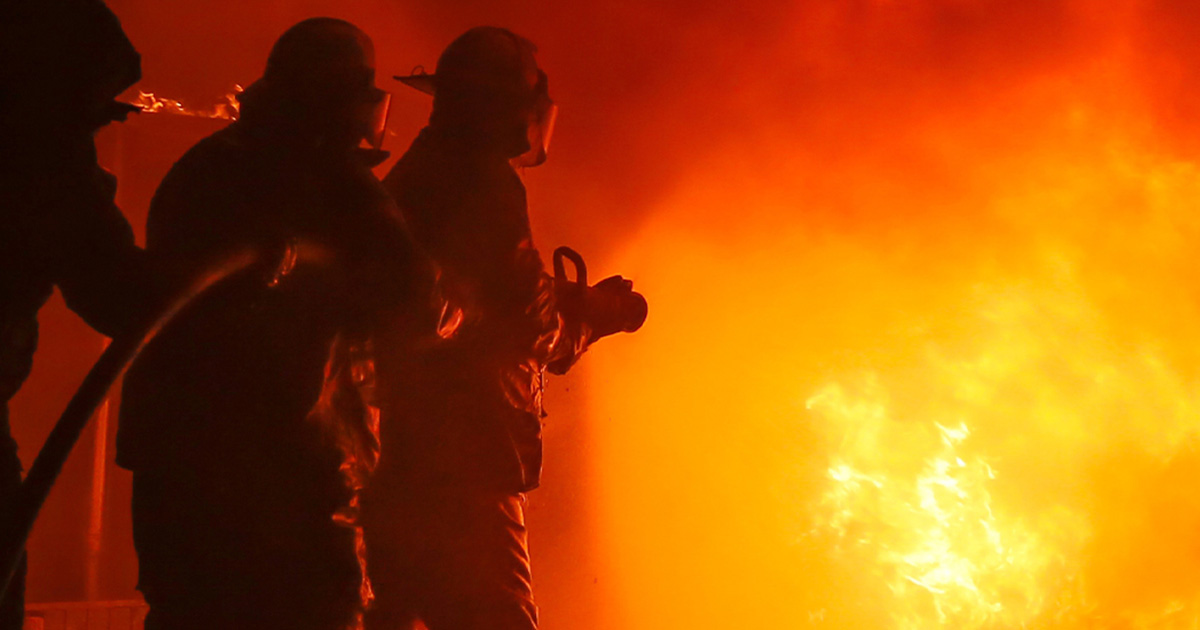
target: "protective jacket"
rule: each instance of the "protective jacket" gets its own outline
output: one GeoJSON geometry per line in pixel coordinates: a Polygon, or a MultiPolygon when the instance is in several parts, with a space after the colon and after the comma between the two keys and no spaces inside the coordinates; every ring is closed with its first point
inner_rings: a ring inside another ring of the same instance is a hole
{"type": "Polygon", "coordinates": [[[75,146],[48,154],[45,148],[15,151],[0,160],[0,197],[3,201],[0,236],[0,400],[9,400],[29,373],[37,338],[37,313],[55,287],[59,287],[68,306],[94,328],[111,337],[130,325],[146,299],[143,252],[135,246],[131,228],[113,201],[116,189],[115,177],[98,167],[90,139],[75,146]]]}
{"type": "Polygon", "coordinates": [[[381,352],[379,391],[384,415],[381,427],[384,450],[375,486],[387,493],[390,473],[435,484],[448,483],[516,493],[538,486],[542,461],[542,369],[553,361],[562,371],[584,351],[591,340],[586,329],[566,322],[556,304],[553,284],[532,241],[524,186],[504,155],[484,149],[470,137],[432,127],[425,128],[383,182],[396,200],[415,241],[437,266],[441,308],[438,329],[442,341],[415,353],[381,352]],[[405,365],[389,365],[387,361],[407,361],[405,365]]]}
{"type": "MultiPolygon", "coordinates": [[[[219,288],[189,307],[145,350],[126,377],[118,439],[118,463],[135,471],[134,519],[143,593],[160,619],[194,619],[211,601],[221,601],[246,624],[258,617],[293,627],[333,627],[362,605],[365,593],[356,532],[345,519],[364,468],[370,467],[373,420],[367,401],[353,395],[371,382],[371,365],[365,342],[371,318],[394,312],[412,286],[411,248],[393,204],[368,169],[349,152],[331,152],[309,145],[249,111],[244,119],[198,143],[172,168],[153,200],[148,223],[147,252],[165,268],[191,267],[193,273],[222,253],[245,246],[280,251],[287,243],[302,242],[321,254],[316,261],[301,261],[290,274],[270,284],[270,274],[245,276],[219,288]]],[[[206,622],[234,628],[233,620],[208,618],[206,622]]]]}
{"type": "Polygon", "coordinates": [[[349,154],[339,157],[274,141],[270,132],[240,121],[197,144],[171,169],[153,200],[147,226],[147,251],[156,263],[178,275],[193,275],[222,254],[248,246],[271,252],[300,241],[323,253],[324,260],[299,266],[275,287],[268,287],[269,276],[248,276],[217,290],[186,311],[143,354],[127,376],[117,462],[133,470],[178,466],[178,457],[199,457],[208,462],[221,461],[213,454],[245,448],[289,452],[288,440],[308,441],[294,432],[295,424],[314,408],[321,394],[332,342],[337,336],[364,338],[368,318],[400,303],[409,283],[410,248],[394,206],[369,171],[349,154]]]}
{"type": "MultiPolygon", "coordinates": [[[[21,482],[21,463],[9,428],[7,404],[29,375],[38,338],[37,313],[57,285],[70,308],[99,331],[112,336],[137,319],[143,304],[143,267],[128,224],[114,205],[115,180],[98,166],[91,134],[125,109],[110,101],[140,78],[140,57],[123,32],[115,15],[99,0],[18,0],[5,3],[0,24],[0,86],[0,244],[0,513],[4,513],[21,482]]],[[[0,606],[0,630],[16,630],[23,627],[23,567],[17,571],[0,606]]]]}
{"type": "MultiPolygon", "coordinates": [[[[131,228],[113,202],[116,180],[97,165],[90,137],[78,138],[76,142],[47,144],[45,138],[14,141],[25,134],[10,130],[0,131],[5,149],[0,160],[0,506],[7,502],[21,482],[21,465],[9,426],[7,405],[29,375],[38,341],[38,312],[57,285],[69,307],[96,329],[112,337],[138,319],[149,294],[142,251],[135,246],[131,228]]],[[[21,628],[20,575],[9,596],[0,606],[0,628],[21,628]]]]}

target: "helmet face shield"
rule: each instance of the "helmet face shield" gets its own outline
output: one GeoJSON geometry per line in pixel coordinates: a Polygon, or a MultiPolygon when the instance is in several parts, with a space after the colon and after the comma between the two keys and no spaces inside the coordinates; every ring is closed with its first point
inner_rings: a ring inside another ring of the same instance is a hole
{"type": "Polygon", "coordinates": [[[373,105],[367,120],[367,131],[366,140],[372,149],[381,151],[386,133],[386,126],[390,112],[391,94],[387,92],[382,92],[380,98],[373,105]]]}
{"type": "Polygon", "coordinates": [[[469,31],[450,44],[439,59],[437,72],[431,75],[418,65],[410,75],[393,77],[408,86],[435,97],[434,110],[431,123],[437,120],[449,125],[479,126],[490,137],[486,138],[509,157],[509,164],[515,168],[539,166],[546,161],[558,113],[558,107],[549,96],[547,73],[537,67],[534,54],[536,49],[531,42],[506,30],[492,27],[479,27],[469,31]]]}
{"type": "Polygon", "coordinates": [[[558,113],[558,106],[552,103],[529,125],[527,132],[530,149],[525,153],[512,159],[511,163],[516,167],[534,167],[543,164],[546,160],[558,113]]]}

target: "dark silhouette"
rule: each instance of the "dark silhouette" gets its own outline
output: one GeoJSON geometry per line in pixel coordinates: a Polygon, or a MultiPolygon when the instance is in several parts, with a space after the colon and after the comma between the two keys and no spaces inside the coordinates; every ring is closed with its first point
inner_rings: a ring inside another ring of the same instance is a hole
{"type": "Polygon", "coordinates": [[[387,95],[374,86],[373,44],[359,29],[343,21],[317,17],[290,28],[273,47],[263,77],[241,95],[241,119],[194,146],[170,171],[154,197],[148,221],[147,252],[168,269],[186,268],[242,245],[280,250],[295,242],[319,254],[320,264],[302,264],[269,285],[254,277],[228,283],[184,311],[144,352],[125,379],[117,462],[134,472],[134,537],[140,565],[139,587],[150,607],[147,629],[338,628],[355,626],[365,595],[353,509],[354,494],[374,458],[373,416],[367,399],[372,367],[367,339],[374,318],[396,316],[415,285],[412,249],[392,202],[368,168],[381,154],[357,148],[365,139],[379,136],[374,126],[387,95]]]}
{"type": "MultiPolygon", "coordinates": [[[[57,285],[70,308],[100,332],[113,337],[135,324],[150,294],[142,251],[135,246],[132,231],[114,202],[116,180],[97,165],[93,133],[113,120],[123,120],[133,107],[114,102],[115,97],[140,79],[140,58],[115,17],[100,0],[24,0],[6,3],[0,14],[0,42],[3,49],[0,82],[0,246],[0,513],[10,515],[21,481],[21,465],[9,427],[7,405],[29,374],[38,340],[37,313],[57,285]]],[[[0,630],[20,629],[23,624],[23,566],[19,567],[0,606],[0,630]]]]}
{"type": "MultiPolygon", "coordinates": [[[[513,166],[536,166],[544,161],[555,109],[549,97],[546,74],[537,68],[531,42],[506,30],[481,26],[457,38],[441,55],[434,75],[416,75],[400,79],[435,96],[430,122],[383,182],[395,198],[417,243],[438,267],[442,305],[438,331],[443,341],[411,351],[394,350],[395,338],[380,343],[388,350],[379,352],[382,452],[379,466],[363,499],[363,517],[376,602],[367,615],[367,627],[380,630],[412,627],[418,618],[431,630],[527,630],[537,625],[524,523],[524,493],[538,486],[541,467],[542,376],[545,366],[564,373],[594,339],[626,327],[620,313],[592,311],[584,304],[588,290],[557,290],[532,243],[524,186],[513,166]]],[[[633,297],[627,282],[618,279],[600,291],[619,298],[633,297]]]]}

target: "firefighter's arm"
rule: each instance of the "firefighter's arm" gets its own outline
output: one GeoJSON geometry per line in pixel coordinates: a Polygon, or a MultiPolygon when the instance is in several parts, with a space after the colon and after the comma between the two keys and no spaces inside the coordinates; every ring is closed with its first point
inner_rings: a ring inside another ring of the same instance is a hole
{"type": "Polygon", "coordinates": [[[153,299],[155,293],[145,251],[136,246],[130,225],[113,202],[116,180],[97,166],[94,173],[84,174],[57,191],[48,210],[56,214],[58,253],[56,257],[55,280],[68,306],[95,329],[111,337],[119,334],[140,322],[153,299]]]}
{"type": "Polygon", "coordinates": [[[546,364],[551,373],[562,374],[569,369],[590,344],[603,337],[620,332],[633,332],[640,328],[648,314],[646,300],[632,289],[632,282],[620,276],[611,276],[593,286],[588,286],[586,267],[581,256],[571,248],[561,247],[554,252],[554,276],[552,282],[555,307],[561,322],[562,338],[560,351],[546,364]],[[574,263],[575,275],[573,279],[568,277],[565,264],[568,260],[574,263]]]}

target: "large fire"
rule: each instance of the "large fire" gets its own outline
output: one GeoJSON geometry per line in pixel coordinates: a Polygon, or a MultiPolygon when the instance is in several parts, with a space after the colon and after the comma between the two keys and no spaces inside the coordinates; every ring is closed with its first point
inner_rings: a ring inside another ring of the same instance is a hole
{"type": "MultiPolygon", "coordinates": [[[[1036,617],[1046,602],[1038,582],[1048,559],[1036,538],[1018,525],[1001,521],[994,510],[988,486],[996,473],[987,463],[977,458],[967,463],[957,454],[957,446],[970,434],[966,424],[950,428],[934,422],[942,444],[914,476],[883,471],[868,473],[838,457],[829,470],[831,484],[823,510],[829,510],[828,528],[840,553],[891,570],[886,582],[899,603],[896,617],[898,627],[925,628],[934,625],[950,628],[971,628],[995,626],[1023,627],[1036,617]]],[[[851,430],[879,434],[881,422],[888,422],[884,409],[872,406],[865,417],[854,405],[847,406],[840,389],[832,388],[809,401],[816,408],[830,407],[838,422],[851,430]]],[[[854,453],[867,468],[880,469],[878,458],[866,453],[854,453]]],[[[876,442],[873,448],[887,448],[876,442]]]]}
{"type": "Polygon", "coordinates": [[[746,64],[804,76],[820,87],[787,108],[770,80],[738,96],[762,116],[688,172],[633,241],[608,264],[630,275],[651,300],[651,317],[640,334],[596,350],[589,366],[600,494],[613,628],[1100,629],[1170,630],[1200,627],[1200,192],[1200,163],[1180,148],[1181,125],[1164,123],[1159,107],[1162,60],[1135,54],[1130,45],[1131,7],[1061,17],[1089,44],[1049,60],[996,62],[986,55],[911,61],[914,51],[882,44],[889,36],[915,48],[927,32],[893,32],[870,20],[901,20],[943,3],[899,3],[848,10],[845,24],[829,5],[822,31],[805,32],[805,45],[834,47],[841,58],[781,46],[775,57],[746,64]],[[921,79],[898,85],[889,71],[921,79]]]}

